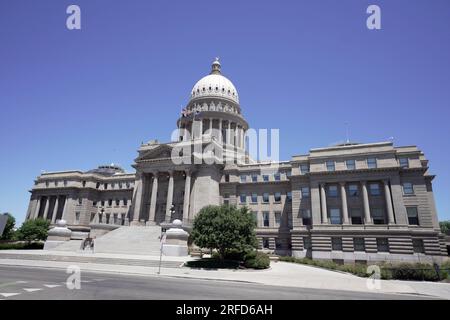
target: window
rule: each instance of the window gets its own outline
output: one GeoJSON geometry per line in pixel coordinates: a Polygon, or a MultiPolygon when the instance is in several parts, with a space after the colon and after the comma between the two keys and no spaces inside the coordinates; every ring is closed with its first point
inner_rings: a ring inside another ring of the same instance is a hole
{"type": "Polygon", "coordinates": [[[112,206],[112,201],[113,203],[112,199],[109,199],[108,202],[108,206],[112,206]]]}
{"type": "Polygon", "coordinates": [[[274,181],[280,181],[281,180],[281,176],[280,173],[275,173],[274,176],[274,181]]]}
{"type": "Polygon", "coordinates": [[[274,197],[274,201],[277,202],[281,202],[281,193],[279,192],[275,192],[274,197]]]}
{"type": "Polygon", "coordinates": [[[311,210],[309,209],[301,209],[301,211],[300,211],[303,224],[304,225],[310,225],[312,224],[311,217],[311,210]]]}
{"type": "Polygon", "coordinates": [[[46,187],[49,187],[49,181],[46,181],[45,183],[46,187]]]}
{"type": "Polygon", "coordinates": [[[123,186],[122,182],[119,182],[119,189],[122,189],[123,187],[123,186]]]}
{"type": "Polygon", "coordinates": [[[106,182],[104,185],[104,189],[107,190],[108,189],[108,185],[106,182]]]}
{"type": "Polygon", "coordinates": [[[240,197],[240,203],[246,203],[246,194],[241,194],[240,197]]]}
{"type": "Polygon", "coordinates": [[[406,207],[408,219],[408,224],[411,225],[419,225],[418,212],[417,207],[406,207]]]}
{"type": "Polygon", "coordinates": [[[422,239],[413,239],[413,247],[414,253],[425,253],[423,241],[422,239]]]}
{"type": "Polygon", "coordinates": [[[263,180],[264,182],[268,182],[269,180],[269,175],[263,175],[263,180]]]}
{"type": "Polygon", "coordinates": [[[405,157],[401,157],[403,158],[399,158],[399,164],[401,168],[408,168],[409,166],[409,159],[405,157]]]}
{"type": "Polygon", "coordinates": [[[103,199],[101,202],[101,206],[104,207],[105,206],[105,202],[103,199]]]}
{"type": "Polygon", "coordinates": [[[86,181],[82,181],[82,186],[85,187],[86,185],[86,181]]]}
{"type": "Polygon", "coordinates": [[[241,175],[240,178],[241,183],[242,182],[246,182],[247,178],[247,176],[245,175],[241,175]]]}
{"type": "Polygon", "coordinates": [[[55,187],[57,187],[59,183],[59,181],[55,181],[55,187]]]}
{"type": "Polygon", "coordinates": [[[352,197],[358,197],[359,195],[359,188],[357,184],[350,184],[349,186],[348,184],[349,196],[352,197]]]}
{"type": "Polygon", "coordinates": [[[130,188],[130,183],[128,182],[127,181],[126,186],[127,189],[130,188]]]}
{"type": "Polygon", "coordinates": [[[309,165],[305,163],[306,164],[300,164],[300,168],[301,174],[305,174],[310,172],[310,170],[309,165]]]}
{"type": "Polygon", "coordinates": [[[230,181],[230,177],[229,174],[226,174],[225,177],[225,182],[229,182],[230,181]]]}
{"type": "Polygon", "coordinates": [[[380,194],[380,185],[377,183],[371,183],[369,186],[370,190],[370,194],[373,196],[379,196],[380,194]]]}
{"type": "Polygon", "coordinates": [[[258,201],[258,197],[256,193],[252,193],[251,198],[252,203],[257,203],[258,201]]]}
{"type": "Polygon", "coordinates": [[[372,212],[373,223],[376,224],[385,224],[385,217],[383,209],[379,208],[374,208],[370,211],[372,212]]]}
{"type": "Polygon", "coordinates": [[[281,224],[281,212],[275,212],[275,223],[276,227],[279,227],[281,224]]]}
{"type": "Polygon", "coordinates": [[[67,186],[68,183],[67,180],[64,180],[63,182],[64,186],[67,186]]]}
{"type": "Polygon", "coordinates": [[[377,238],[377,248],[378,252],[389,252],[389,246],[388,239],[386,238],[377,238]]]}
{"type": "Polygon", "coordinates": [[[338,208],[331,208],[330,211],[330,220],[331,224],[341,224],[341,218],[340,209],[338,208]]]}
{"type": "Polygon", "coordinates": [[[78,198],[78,204],[81,205],[82,205],[82,198],[78,198]]]}
{"type": "Polygon", "coordinates": [[[263,238],[262,245],[264,250],[265,249],[269,249],[269,239],[267,238],[263,238]]]}
{"type": "Polygon", "coordinates": [[[346,160],[346,164],[347,170],[355,170],[356,168],[355,160],[351,159],[352,160],[346,160]]]}
{"type": "Polygon", "coordinates": [[[265,227],[269,227],[269,212],[265,211],[263,213],[263,226],[265,227]]]}
{"type": "Polygon", "coordinates": [[[258,176],[255,174],[254,174],[250,177],[252,178],[252,182],[257,182],[258,180],[258,176]]]}
{"type": "Polygon", "coordinates": [[[128,199],[124,198],[123,200],[123,204],[124,206],[128,205],[128,199]]]}
{"type": "Polygon", "coordinates": [[[269,193],[263,193],[263,203],[269,203],[269,193]]]}
{"type": "Polygon", "coordinates": [[[337,237],[333,237],[331,238],[332,242],[332,250],[335,251],[342,251],[342,239],[337,237]]]}
{"type": "Polygon", "coordinates": [[[405,195],[410,195],[414,194],[413,184],[409,182],[405,182],[404,184],[403,182],[403,191],[405,195]]]}
{"type": "Polygon", "coordinates": [[[365,251],[365,243],[364,238],[355,238],[353,239],[354,247],[354,251],[365,251]]]}
{"type": "Polygon", "coordinates": [[[93,206],[97,206],[97,201],[93,201],[93,206]]]}
{"type": "Polygon", "coordinates": [[[337,197],[338,195],[338,189],[336,185],[332,185],[328,186],[328,196],[331,197],[337,197]]]}
{"type": "Polygon", "coordinates": [[[351,218],[352,224],[363,224],[363,222],[361,214],[361,210],[359,209],[353,208],[355,209],[350,209],[351,218]]]}
{"type": "Polygon", "coordinates": [[[367,158],[367,164],[369,169],[376,168],[377,168],[377,159],[375,158],[367,158]]]}
{"type": "Polygon", "coordinates": [[[115,205],[118,206],[120,205],[120,200],[118,199],[115,200],[115,205]]]}
{"type": "Polygon", "coordinates": [[[326,165],[327,171],[335,171],[335,162],[330,160],[328,161],[326,161],[326,165]]]}
{"type": "Polygon", "coordinates": [[[96,184],[96,189],[99,189],[100,185],[100,184],[98,181],[96,184]]]}
{"type": "Polygon", "coordinates": [[[79,224],[80,220],[80,212],[75,212],[75,223],[78,224],[79,224]]]}
{"type": "Polygon", "coordinates": [[[287,177],[291,177],[292,173],[292,171],[290,170],[288,170],[285,172],[286,176],[287,177]]]}
{"type": "Polygon", "coordinates": [[[302,187],[301,190],[302,198],[308,198],[310,195],[309,187],[302,187]]]}
{"type": "Polygon", "coordinates": [[[286,197],[288,202],[291,202],[292,200],[292,192],[289,191],[289,193],[288,191],[286,197]]]}
{"type": "Polygon", "coordinates": [[[305,250],[311,250],[312,248],[311,238],[309,237],[303,237],[303,245],[305,250]]]}

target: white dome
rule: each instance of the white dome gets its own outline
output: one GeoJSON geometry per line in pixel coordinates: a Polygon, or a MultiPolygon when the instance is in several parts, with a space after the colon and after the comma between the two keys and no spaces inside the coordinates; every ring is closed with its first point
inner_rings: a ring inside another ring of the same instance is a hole
{"type": "Polygon", "coordinates": [[[220,64],[217,59],[213,62],[211,74],[208,75],[199,80],[194,86],[191,91],[191,100],[195,98],[202,97],[213,97],[226,98],[231,100],[237,103],[239,103],[238,93],[235,87],[231,81],[220,73],[220,64]]]}

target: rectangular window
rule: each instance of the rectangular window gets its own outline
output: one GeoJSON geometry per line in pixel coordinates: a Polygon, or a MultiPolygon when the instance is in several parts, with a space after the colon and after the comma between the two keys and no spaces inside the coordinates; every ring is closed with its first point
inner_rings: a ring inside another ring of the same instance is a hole
{"type": "Polygon", "coordinates": [[[354,245],[354,251],[360,251],[364,252],[365,250],[365,243],[364,238],[355,238],[353,239],[354,245]]]}
{"type": "Polygon", "coordinates": [[[425,253],[423,241],[422,239],[413,239],[413,247],[414,253],[425,253]]]}
{"type": "Polygon", "coordinates": [[[369,169],[377,168],[377,159],[375,158],[367,158],[367,165],[369,169]]]}
{"type": "Polygon", "coordinates": [[[108,206],[112,206],[112,201],[113,203],[112,199],[109,199],[108,202],[108,206]]]}
{"type": "Polygon", "coordinates": [[[385,220],[385,216],[384,211],[382,208],[373,208],[371,211],[372,216],[374,225],[375,224],[386,224],[385,220]]]}
{"type": "Polygon", "coordinates": [[[120,205],[120,200],[118,199],[115,200],[115,205],[118,206],[120,205]]]}
{"type": "Polygon", "coordinates": [[[369,185],[370,191],[370,195],[375,196],[379,196],[381,194],[380,189],[380,185],[377,183],[372,183],[369,185]]]}
{"type": "Polygon", "coordinates": [[[105,202],[103,199],[101,202],[101,206],[104,207],[105,206],[105,202]]]}
{"type": "Polygon", "coordinates": [[[275,221],[276,227],[279,227],[281,224],[281,212],[275,212],[275,221]]]}
{"type": "Polygon", "coordinates": [[[301,174],[306,174],[310,172],[310,168],[308,164],[306,163],[304,164],[300,164],[300,168],[301,174]]]}
{"type": "Polygon", "coordinates": [[[100,187],[100,183],[97,182],[96,185],[96,189],[99,189],[100,187]]]}
{"type": "Polygon", "coordinates": [[[335,251],[342,251],[342,239],[337,237],[333,237],[331,238],[332,242],[332,250],[335,251]]]}
{"type": "Polygon", "coordinates": [[[256,193],[252,193],[251,198],[252,203],[257,203],[258,201],[258,197],[256,193]]]}
{"type": "Polygon", "coordinates": [[[258,180],[258,176],[255,174],[254,174],[250,177],[252,178],[252,182],[257,182],[258,180]]]}
{"type": "Polygon", "coordinates": [[[280,173],[275,173],[274,176],[274,181],[280,181],[281,180],[281,176],[280,173]]]}
{"type": "Polygon", "coordinates": [[[78,224],[79,224],[80,220],[80,212],[75,212],[75,223],[78,224]]]}
{"type": "Polygon", "coordinates": [[[288,202],[291,202],[292,200],[292,192],[288,191],[290,192],[287,192],[286,197],[288,202]]]}
{"type": "Polygon", "coordinates": [[[78,198],[78,204],[81,205],[82,205],[82,201],[83,199],[82,198],[78,198]]]}
{"type": "Polygon", "coordinates": [[[269,175],[263,175],[263,180],[264,182],[268,182],[269,180],[269,175]]]}
{"type": "Polygon", "coordinates": [[[279,192],[275,192],[274,195],[274,201],[277,203],[281,202],[281,193],[279,192]]]}
{"type": "Polygon", "coordinates": [[[348,185],[348,192],[350,197],[358,197],[359,195],[359,188],[357,184],[352,184],[348,185]]]}
{"type": "Polygon", "coordinates": [[[106,182],[104,185],[104,190],[107,190],[108,189],[108,185],[106,182]]]}
{"type": "Polygon", "coordinates": [[[356,168],[355,160],[353,159],[349,159],[351,160],[346,160],[346,164],[347,170],[355,170],[356,168]]]}
{"type": "Polygon", "coordinates": [[[123,200],[123,204],[125,207],[128,203],[128,201],[125,197],[123,200]]]}
{"type": "Polygon", "coordinates": [[[269,203],[269,193],[263,193],[263,203],[269,203]]]}
{"type": "Polygon", "coordinates": [[[403,191],[405,195],[410,195],[414,194],[413,184],[409,182],[405,182],[404,184],[403,182],[403,191]]]}
{"type": "Polygon", "coordinates": [[[326,161],[326,165],[327,171],[332,172],[330,171],[335,171],[335,162],[330,160],[328,161],[326,161]]]}
{"type": "Polygon", "coordinates": [[[338,195],[338,187],[335,185],[329,185],[328,188],[328,196],[331,197],[337,197],[338,195]]]}
{"type": "Polygon", "coordinates": [[[230,181],[230,177],[229,174],[225,174],[225,182],[229,182],[230,181]]]}
{"type": "Polygon", "coordinates": [[[123,186],[122,182],[119,182],[119,187],[121,190],[123,186]]]}
{"type": "Polygon", "coordinates": [[[240,197],[240,203],[246,203],[246,198],[247,198],[246,194],[241,194],[240,197]]]}
{"type": "Polygon", "coordinates": [[[93,206],[97,206],[97,201],[93,201],[93,206]]]}
{"type": "Polygon", "coordinates": [[[309,237],[303,237],[303,245],[305,250],[311,250],[312,248],[311,238],[309,237]]]}
{"type": "Polygon", "coordinates": [[[265,227],[269,227],[269,221],[270,215],[269,217],[269,212],[265,211],[263,213],[263,226],[265,227]]]}
{"type": "Polygon", "coordinates": [[[309,187],[302,187],[301,190],[302,198],[308,198],[310,195],[310,191],[309,187]]]}
{"type": "Polygon", "coordinates": [[[403,157],[401,158],[399,158],[399,164],[401,168],[408,168],[409,166],[409,158],[403,157]]]}
{"type": "Polygon", "coordinates": [[[417,207],[406,207],[407,212],[408,220],[409,225],[419,225],[418,212],[417,207]]]}
{"type": "Polygon", "coordinates": [[[245,175],[241,175],[240,178],[241,183],[242,182],[246,182],[247,180],[247,176],[245,175]]]}
{"type": "Polygon", "coordinates": [[[340,209],[338,208],[331,208],[330,211],[330,220],[331,224],[341,224],[341,218],[340,209]]]}
{"type": "Polygon", "coordinates": [[[263,238],[262,245],[264,250],[265,249],[269,249],[269,239],[267,238],[263,238]]]}
{"type": "Polygon", "coordinates": [[[312,224],[311,217],[311,210],[309,209],[301,209],[301,211],[300,212],[303,224],[307,226],[312,224]]]}
{"type": "Polygon", "coordinates": [[[377,238],[377,248],[378,252],[389,252],[389,246],[388,239],[386,238],[377,238]]]}
{"type": "Polygon", "coordinates": [[[362,216],[361,214],[361,210],[359,209],[350,209],[351,218],[352,224],[363,224],[362,216]]]}
{"type": "Polygon", "coordinates": [[[291,177],[292,173],[292,171],[290,170],[288,170],[285,172],[286,176],[287,177],[291,177]]]}

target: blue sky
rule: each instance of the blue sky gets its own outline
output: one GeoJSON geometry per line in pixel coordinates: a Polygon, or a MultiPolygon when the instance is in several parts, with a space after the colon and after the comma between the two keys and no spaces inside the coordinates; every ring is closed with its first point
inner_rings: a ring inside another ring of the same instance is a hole
{"type": "Polygon", "coordinates": [[[88,170],[102,164],[114,162],[129,170],[141,142],[153,139],[168,142],[181,106],[186,104],[192,87],[197,80],[208,73],[213,57],[220,56],[223,73],[231,79],[238,89],[244,114],[253,128],[280,128],[282,160],[287,160],[293,155],[307,153],[310,148],[326,146],[345,140],[345,122],[349,122],[351,140],[362,142],[383,141],[392,136],[396,145],[418,145],[430,160],[430,172],[436,175],[434,189],[440,219],[450,219],[449,121],[450,80],[450,2],[446,0],[410,0],[382,1],[378,0],[262,1],[183,1],[27,0],[1,0],[0,5],[0,149],[0,212],[12,212],[20,223],[25,215],[33,180],[43,170],[52,171],[73,169],[88,170]],[[66,28],[66,9],[71,3],[81,6],[82,30],[72,32],[66,28]],[[366,8],[371,4],[380,5],[382,15],[382,30],[372,31],[366,28],[366,8]]]}

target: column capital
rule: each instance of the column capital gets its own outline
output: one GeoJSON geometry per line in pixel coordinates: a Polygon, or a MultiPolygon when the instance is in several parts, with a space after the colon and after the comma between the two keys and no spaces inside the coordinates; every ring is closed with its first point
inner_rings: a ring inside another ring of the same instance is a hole
{"type": "Polygon", "coordinates": [[[360,185],[366,185],[367,183],[367,181],[363,180],[359,182],[362,184],[360,185]]]}
{"type": "Polygon", "coordinates": [[[166,171],[168,172],[170,177],[173,177],[175,170],[171,169],[166,171]]]}
{"type": "Polygon", "coordinates": [[[339,184],[341,187],[345,187],[346,183],[347,182],[339,182],[339,184]]]}
{"type": "Polygon", "coordinates": [[[382,180],[384,184],[385,185],[389,185],[390,181],[390,179],[384,179],[382,180]]]}

